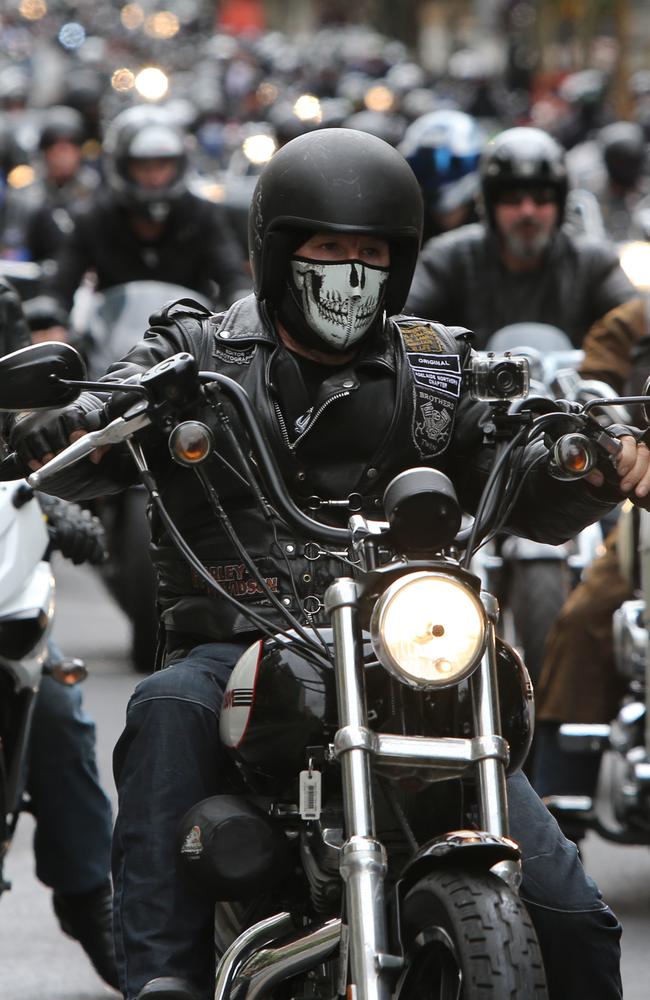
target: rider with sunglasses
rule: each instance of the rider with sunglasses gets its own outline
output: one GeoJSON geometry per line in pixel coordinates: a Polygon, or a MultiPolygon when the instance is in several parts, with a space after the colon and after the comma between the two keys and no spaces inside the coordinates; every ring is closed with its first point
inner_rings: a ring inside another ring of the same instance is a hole
{"type": "Polygon", "coordinates": [[[422,250],[406,305],[407,312],[445,322],[461,323],[475,333],[474,347],[481,349],[491,334],[502,327],[515,322],[541,322],[560,327],[578,347],[589,328],[598,318],[636,293],[620,267],[616,253],[609,243],[573,234],[562,228],[568,185],[564,150],[550,135],[538,128],[518,127],[503,131],[488,143],[479,162],[484,220],[429,239],[422,250]]]}

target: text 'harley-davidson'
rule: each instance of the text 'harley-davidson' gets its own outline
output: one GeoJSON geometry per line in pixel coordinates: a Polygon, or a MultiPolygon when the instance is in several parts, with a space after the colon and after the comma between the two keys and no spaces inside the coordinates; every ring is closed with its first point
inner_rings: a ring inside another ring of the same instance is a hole
{"type": "MultiPolygon", "coordinates": [[[[128,387],[123,414],[73,443],[29,479],[44,488],[66,467],[107,445],[124,445],[134,460],[161,523],[196,575],[224,601],[234,602],[261,636],[235,665],[225,696],[220,732],[233,760],[233,792],[200,802],[181,823],[179,850],[188,875],[211,889],[216,902],[217,1000],[251,1000],[291,980],[287,996],[305,998],[346,996],[351,1000],[384,1000],[420,996],[477,1000],[487,975],[501,996],[546,997],[542,958],[529,915],[517,894],[521,854],[509,834],[505,776],[523,763],[532,735],[532,690],[523,662],[496,634],[498,607],[469,569],[476,547],[502,529],[526,472],[523,446],[542,438],[551,443],[551,473],[560,478],[578,478],[615,455],[620,444],[591,417],[587,407],[541,401],[541,415],[528,405],[526,363],[508,357],[476,359],[467,375],[472,393],[492,407],[485,432],[494,444],[495,461],[471,524],[461,529],[461,512],[450,480],[441,472],[420,467],[399,474],[384,491],[384,522],[352,512],[347,528],[319,522],[299,509],[289,496],[248,397],[239,384],[219,373],[199,372],[192,356],[179,353],[155,366],[128,387]],[[327,631],[297,617],[280,601],[236,535],[206,467],[217,445],[212,429],[190,417],[199,396],[216,414],[218,430],[236,457],[237,468],[266,515],[288,524],[312,549],[335,554],[345,569],[326,591],[327,631]],[[162,499],[138,433],[153,428],[167,437],[170,455],[199,477],[215,516],[239,554],[248,575],[287,624],[279,631],[210,574],[175,526],[162,499]],[[233,412],[246,432],[246,444],[232,428],[233,412]]],[[[125,386],[84,382],[83,368],[71,347],[44,344],[0,359],[3,406],[18,409],[63,405],[82,388],[116,393],[125,386]]],[[[533,462],[548,461],[548,450],[527,451],[533,462]]]]}

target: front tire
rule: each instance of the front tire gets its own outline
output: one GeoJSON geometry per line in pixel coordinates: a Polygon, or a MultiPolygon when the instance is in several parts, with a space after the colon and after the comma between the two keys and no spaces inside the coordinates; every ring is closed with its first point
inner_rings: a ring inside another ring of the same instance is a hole
{"type": "Polygon", "coordinates": [[[469,872],[451,868],[434,872],[417,883],[407,894],[402,910],[402,935],[408,962],[398,990],[398,1000],[547,1000],[548,996],[541,952],[531,920],[522,902],[500,878],[488,872],[469,872]]]}

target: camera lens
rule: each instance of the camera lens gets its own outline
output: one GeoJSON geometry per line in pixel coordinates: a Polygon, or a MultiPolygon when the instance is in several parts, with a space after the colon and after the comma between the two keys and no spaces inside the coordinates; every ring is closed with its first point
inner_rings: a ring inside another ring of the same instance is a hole
{"type": "Polygon", "coordinates": [[[517,370],[510,362],[504,362],[494,366],[494,368],[490,371],[488,379],[488,385],[491,392],[495,395],[501,398],[505,398],[518,392],[519,388],[519,382],[517,370]]]}

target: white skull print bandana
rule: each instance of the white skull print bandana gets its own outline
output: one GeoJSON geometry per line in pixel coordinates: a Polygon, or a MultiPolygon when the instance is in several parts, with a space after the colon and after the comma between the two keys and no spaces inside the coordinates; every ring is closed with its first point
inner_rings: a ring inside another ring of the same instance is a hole
{"type": "Polygon", "coordinates": [[[301,310],[308,325],[319,337],[338,350],[344,350],[358,341],[371,326],[382,306],[383,290],[389,274],[388,268],[375,267],[358,260],[339,262],[322,262],[294,256],[291,260],[292,278],[300,298],[301,310]]]}

